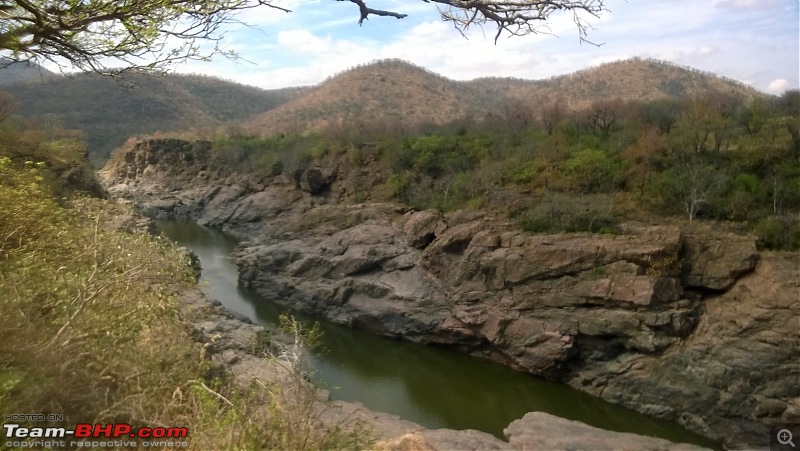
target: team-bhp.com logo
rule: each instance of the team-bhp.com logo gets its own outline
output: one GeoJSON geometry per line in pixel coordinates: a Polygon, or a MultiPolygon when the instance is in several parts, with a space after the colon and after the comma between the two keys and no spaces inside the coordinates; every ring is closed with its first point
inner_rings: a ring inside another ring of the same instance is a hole
{"type": "Polygon", "coordinates": [[[18,424],[11,424],[5,423],[3,427],[5,431],[6,445],[10,447],[18,447],[29,448],[38,442],[41,447],[87,447],[87,440],[100,439],[119,439],[124,440],[133,439],[137,441],[114,442],[96,442],[101,447],[109,446],[114,447],[154,446],[163,447],[181,447],[188,443],[179,441],[188,437],[189,432],[187,427],[141,427],[135,428],[126,423],[97,424],[79,423],[72,429],[61,427],[24,427],[18,424]]]}

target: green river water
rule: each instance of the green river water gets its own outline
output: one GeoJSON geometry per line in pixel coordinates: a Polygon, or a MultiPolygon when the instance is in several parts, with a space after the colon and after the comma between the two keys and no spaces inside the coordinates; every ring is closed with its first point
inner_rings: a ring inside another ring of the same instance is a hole
{"type": "MultiPolygon", "coordinates": [[[[503,438],[502,431],[509,423],[530,411],[541,411],[606,429],[648,435],[715,448],[720,445],[670,422],[654,419],[599,399],[565,385],[540,379],[487,361],[439,348],[383,338],[342,326],[321,322],[324,352],[312,356],[313,379],[331,392],[332,399],[360,402],[370,409],[391,413],[429,428],[476,429],[503,438]]],[[[210,297],[221,301],[228,309],[247,316],[262,325],[277,325],[277,317],[286,310],[262,299],[257,294],[238,286],[238,270],[228,256],[236,244],[235,240],[217,231],[186,221],[163,220],[156,223],[163,234],[195,252],[199,256],[203,269],[201,278],[210,297]]]]}

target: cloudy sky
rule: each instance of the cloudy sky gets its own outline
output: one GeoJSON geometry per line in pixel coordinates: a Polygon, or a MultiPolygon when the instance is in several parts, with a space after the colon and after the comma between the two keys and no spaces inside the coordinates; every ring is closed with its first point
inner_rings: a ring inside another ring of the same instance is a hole
{"type": "Polygon", "coordinates": [[[292,14],[270,9],[250,11],[238,17],[249,26],[233,26],[226,34],[224,46],[237,52],[244,61],[234,62],[219,57],[208,63],[192,62],[174,68],[179,72],[208,74],[246,84],[269,88],[316,84],[339,72],[377,59],[400,58],[453,79],[462,80],[485,76],[503,76],[537,79],[568,73],[590,66],[636,56],[660,59],[712,72],[742,81],[766,92],[779,93],[800,85],[800,0],[606,0],[609,13],[590,21],[594,28],[588,39],[603,45],[595,46],[580,42],[571,14],[551,17],[550,33],[500,39],[494,44],[494,30],[472,29],[466,40],[452,26],[440,21],[436,6],[419,0],[371,0],[370,7],[408,13],[408,18],[372,17],[359,27],[357,6],[347,1],[321,0],[274,0],[277,5],[291,9],[292,14]]]}

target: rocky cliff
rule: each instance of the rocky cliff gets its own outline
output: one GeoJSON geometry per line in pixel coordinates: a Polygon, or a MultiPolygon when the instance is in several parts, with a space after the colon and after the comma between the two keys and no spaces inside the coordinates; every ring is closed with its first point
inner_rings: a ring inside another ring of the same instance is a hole
{"type": "Polygon", "coordinates": [[[265,298],[334,321],[380,334],[450,347],[571,385],[646,414],[675,421],[731,447],[768,446],[771,425],[800,421],[800,255],[758,252],[752,238],[715,230],[712,225],[691,227],[626,225],[618,235],[565,234],[532,235],[518,231],[511,223],[484,213],[412,211],[395,204],[350,204],[345,201],[353,175],[343,163],[296,170],[291,177],[281,175],[233,174],[209,163],[209,144],[167,140],[142,142],[124,150],[102,171],[111,194],[132,199],[153,214],[182,215],[229,231],[246,240],[236,255],[241,282],[254,288],[265,298]]]}

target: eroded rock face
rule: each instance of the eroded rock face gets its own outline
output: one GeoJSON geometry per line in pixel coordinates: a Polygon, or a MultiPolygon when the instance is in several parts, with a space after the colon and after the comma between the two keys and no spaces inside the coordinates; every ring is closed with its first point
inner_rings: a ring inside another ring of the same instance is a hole
{"type": "MultiPolygon", "coordinates": [[[[157,210],[187,216],[234,233],[248,241],[236,254],[241,280],[264,297],[308,313],[379,334],[446,346],[497,361],[529,373],[557,380],[650,415],[673,420],[730,446],[767,446],[769,425],[800,418],[797,352],[800,347],[800,264],[797,254],[758,254],[752,238],[698,228],[687,232],[671,226],[625,226],[620,235],[567,234],[536,236],[520,232],[513,225],[480,213],[458,213],[445,216],[433,211],[412,212],[393,204],[340,204],[333,193],[323,198],[281,176],[263,180],[249,174],[214,177],[212,169],[201,162],[202,144],[198,152],[184,151],[179,161],[192,161],[195,173],[162,167],[165,158],[156,151],[141,149],[125,164],[107,171],[109,190],[157,210]]],[[[330,171],[323,192],[334,193],[347,191],[337,186],[336,171],[330,171]]]]}
{"type": "MultiPolygon", "coordinates": [[[[740,237],[723,237],[718,249],[695,253],[686,249],[717,239],[695,235],[688,239],[674,227],[631,228],[621,236],[570,235],[530,236],[492,219],[480,218],[439,227],[434,239],[422,249],[411,243],[421,235],[408,230],[432,230],[432,226],[419,227],[420,213],[402,214],[366,205],[341,209],[328,205],[326,214],[312,215],[314,222],[300,222],[282,229],[292,238],[243,249],[238,255],[242,281],[266,297],[335,321],[381,334],[454,347],[544,377],[559,380],[644,413],[677,422],[729,445],[764,446],[769,424],[784,421],[797,415],[796,373],[791,359],[800,343],[796,327],[798,321],[796,256],[781,254],[764,256],[759,264],[753,244],[740,237]],[[691,275],[702,265],[715,267],[708,277],[691,275]],[[793,313],[795,319],[780,323],[778,312],[793,313]],[[356,225],[340,219],[350,216],[368,218],[356,225]],[[339,218],[339,228],[333,231],[326,217],[339,218]],[[731,258],[709,259],[720,254],[731,258]]],[[[436,224],[435,216],[425,214],[427,224],[436,224]]]]}
{"type": "Polygon", "coordinates": [[[708,233],[702,234],[693,233],[687,235],[683,249],[683,257],[684,265],[682,277],[685,284],[691,287],[722,291],[730,289],[741,275],[751,272],[755,267],[759,255],[752,237],[745,237],[728,234],[717,236],[708,233]]]}

